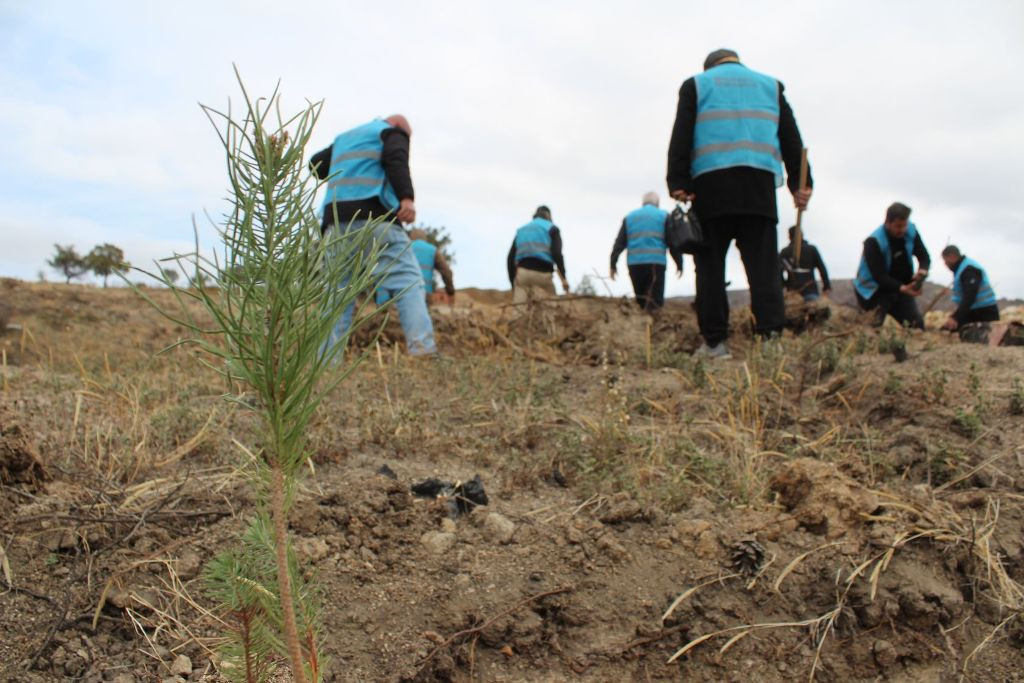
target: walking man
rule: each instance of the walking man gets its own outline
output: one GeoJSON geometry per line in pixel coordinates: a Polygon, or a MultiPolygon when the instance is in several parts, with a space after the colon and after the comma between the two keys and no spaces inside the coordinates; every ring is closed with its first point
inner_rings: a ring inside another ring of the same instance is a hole
{"type": "Polygon", "coordinates": [[[817,247],[803,239],[801,247],[799,263],[796,262],[795,236],[796,226],[789,228],[789,244],[783,248],[779,255],[781,264],[783,285],[788,290],[800,294],[806,303],[816,301],[820,298],[820,294],[814,273],[816,269],[820,275],[822,283],[822,293],[828,294],[831,290],[831,285],[825,265],[817,247]]]}
{"type": "MultiPolygon", "coordinates": [[[[311,169],[319,179],[328,181],[324,200],[322,229],[326,239],[339,243],[343,234],[363,228],[372,219],[384,219],[373,225],[374,240],[381,250],[373,273],[380,277],[379,287],[391,291],[409,290],[409,295],[400,297],[396,305],[409,352],[413,355],[436,354],[433,326],[426,305],[422,273],[402,224],[414,222],[416,213],[409,161],[411,128],[405,116],[396,114],[384,119],[376,119],[339,134],[330,146],[315,154],[310,161],[311,169]]],[[[354,306],[350,306],[339,320],[330,341],[333,345],[346,332],[351,323],[354,306]]],[[[344,258],[343,248],[332,249],[334,258],[344,258]]]]}
{"type": "Polygon", "coordinates": [[[941,253],[944,263],[954,274],[952,293],[952,301],[958,307],[943,324],[943,329],[953,331],[957,330],[969,324],[994,322],[1000,319],[997,299],[986,272],[978,262],[963,255],[955,245],[948,245],[941,253]]]}
{"type": "Polygon", "coordinates": [[[564,293],[569,292],[562,252],[562,242],[559,229],[552,222],[550,209],[543,205],[538,207],[531,221],[518,229],[507,258],[508,275],[513,288],[513,302],[520,303],[545,296],[554,297],[556,293],[552,279],[553,272],[557,269],[564,293]]]}
{"type": "Polygon", "coordinates": [[[924,321],[916,302],[922,291],[922,286],[930,267],[930,256],[914,223],[909,222],[911,208],[897,201],[887,209],[884,224],[880,226],[864,241],[862,257],[854,284],[857,299],[862,311],[876,311],[874,326],[882,326],[887,315],[891,315],[901,325],[924,330],[924,321]],[[919,265],[915,273],[914,258],[919,265]]]}
{"type": "Polygon", "coordinates": [[[706,247],[695,252],[697,320],[704,343],[697,353],[712,358],[730,357],[726,341],[729,335],[729,307],[726,293],[725,260],[730,243],[735,240],[744,264],[750,291],[756,332],[767,338],[781,333],[785,322],[783,290],[778,273],[776,188],[783,184],[783,162],[796,207],[805,208],[810,198],[812,181],[809,172],[805,191],[798,186],[803,143],[792,111],[783,93],[783,85],[773,77],[758,73],[741,64],[736,51],[721,49],[708,54],[702,73],[685,80],[680,90],[677,112],[669,148],[667,182],[671,196],[680,201],[690,201],[705,230],[706,247]]]}
{"type": "MultiPolygon", "coordinates": [[[[659,208],[659,197],[654,191],[643,195],[641,208],[632,211],[624,218],[611,253],[610,278],[614,281],[617,275],[617,262],[623,250],[627,250],[627,267],[638,305],[647,312],[653,312],[662,307],[664,303],[667,240],[666,236],[667,212],[659,208]]],[[[676,267],[677,278],[683,276],[682,253],[672,250],[671,255],[676,267]]]]}

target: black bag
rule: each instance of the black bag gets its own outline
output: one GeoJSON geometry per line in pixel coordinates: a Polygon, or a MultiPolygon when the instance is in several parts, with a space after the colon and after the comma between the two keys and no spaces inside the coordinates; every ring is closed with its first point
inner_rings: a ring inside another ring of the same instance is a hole
{"type": "Polygon", "coordinates": [[[686,210],[681,203],[678,203],[669,216],[666,233],[669,248],[683,253],[692,254],[705,246],[704,233],[696,214],[691,210],[686,210]]]}

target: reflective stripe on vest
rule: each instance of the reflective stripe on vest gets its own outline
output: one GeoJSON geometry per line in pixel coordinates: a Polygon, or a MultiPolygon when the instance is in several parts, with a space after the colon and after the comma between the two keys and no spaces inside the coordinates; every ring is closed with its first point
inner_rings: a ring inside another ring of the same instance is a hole
{"type": "Polygon", "coordinates": [[[540,218],[534,218],[532,221],[518,229],[515,237],[516,255],[516,263],[528,258],[535,258],[543,260],[549,263],[553,263],[551,252],[551,238],[550,231],[553,226],[553,222],[540,218]]]}
{"type": "MultiPolygon", "coordinates": [[[[871,273],[863,254],[862,256],[854,286],[858,293],[866,300],[871,298],[878,289],[878,285],[871,273]]],[[[892,257],[889,237],[883,225],[876,229],[869,237],[877,242],[884,258],[887,273],[892,268],[892,257]]],[[[915,224],[910,223],[904,238],[905,244],[905,253],[913,271],[913,253],[915,240],[918,233],[915,224]]]]}
{"type": "Polygon", "coordinates": [[[739,63],[728,63],[716,66],[694,77],[697,91],[697,113],[691,162],[691,174],[695,177],[711,171],[734,167],[750,167],[774,173],[777,188],[783,184],[781,153],[778,136],[779,112],[779,83],[774,78],[751,70],[739,63]]]}
{"type": "Polygon", "coordinates": [[[434,270],[437,248],[435,245],[423,240],[412,240],[411,246],[422,273],[425,289],[428,294],[434,292],[434,270]]]}
{"type": "Polygon", "coordinates": [[[381,133],[391,127],[387,122],[378,119],[340,134],[335,139],[332,146],[332,156],[323,207],[326,212],[332,203],[362,200],[376,197],[386,209],[393,211],[399,207],[399,201],[387,178],[381,159],[383,148],[381,133]]]}
{"type": "Polygon", "coordinates": [[[664,233],[667,212],[652,205],[646,205],[631,212],[625,218],[627,242],[627,265],[651,264],[666,265],[664,233]]]}
{"type": "Polygon", "coordinates": [[[986,272],[975,260],[964,257],[954,276],[952,299],[953,304],[959,305],[963,298],[963,289],[962,276],[965,269],[970,266],[980,270],[982,277],[976,298],[970,309],[972,310],[997,305],[997,299],[986,272]]]}

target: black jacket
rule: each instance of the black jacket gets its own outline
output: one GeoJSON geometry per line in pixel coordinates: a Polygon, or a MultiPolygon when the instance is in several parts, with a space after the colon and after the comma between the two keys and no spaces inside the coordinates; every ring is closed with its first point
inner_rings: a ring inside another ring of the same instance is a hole
{"type": "MultiPolygon", "coordinates": [[[[616,270],[617,262],[622,252],[627,249],[628,240],[626,220],[624,218],[614,244],[610,260],[610,266],[612,270],[616,270]]],[[[676,250],[669,249],[669,254],[675,264],[678,271],[683,271],[682,253],[676,250]]],[[[667,245],[668,237],[667,233],[669,217],[666,217],[665,233],[664,238],[667,245]]]]}
{"type": "Polygon", "coordinates": [[[826,290],[831,290],[831,285],[826,267],[816,246],[805,241],[802,245],[799,264],[795,263],[794,246],[791,242],[780,253],[780,261],[783,284],[788,289],[802,294],[819,293],[814,273],[815,269],[819,272],[822,282],[822,287],[826,290]]]}
{"type": "Polygon", "coordinates": [[[516,264],[516,246],[514,238],[507,259],[507,267],[510,283],[514,286],[517,267],[522,267],[529,270],[551,273],[556,267],[562,279],[566,277],[560,232],[557,226],[552,226],[549,232],[551,239],[551,254],[554,264],[539,258],[526,258],[516,264]]]}
{"type": "MultiPolygon", "coordinates": [[[[384,130],[381,134],[383,146],[381,161],[388,181],[399,199],[415,199],[409,166],[410,138],[402,129],[392,127],[384,130]]],[[[326,230],[334,221],[335,212],[341,223],[346,224],[358,215],[363,220],[371,215],[380,216],[389,211],[376,196],[368,199],[333,203],[331,207],[325,207],[322,222],[322,229],[326,230]]],[[[310,169],[319,180],[326,180],[329,174],[333,148],[333,144],[311,156],[310,169]]]]}
{"type": "MultiPolygon", "coordinates": [[[[711,219],[725,215],[756,215],[778,220],[774,173],[749,167],[732,167],[702,174],[696,178],[691,177],[691,160],[697,111],[697,92],[695,80],[690,77],[681,85],[676,117],[669,146],[667,181],[669,192],[682,190],[695,194],[694,208],[701,219],[711,219]]],[[[799,190],[799,175],[803,142],[792,111],[783,93],[785,87],[779,82],[779,138],[781,151],[788,178],[787,183],[791,191],[799,190]]],[[[807,186],[813,187],[813,180],[808,167],[807,186]]]]}
{"type": "MultiPolygon", "coordinates": [[[[905,241],[901,239],[889,239],[891,258],[891,266],[887,269],[881,248],[876,239],[869,237],[864,242],[863,253],[865,261],[871,273],[881,292],[890,292],[897,291],[903,285],[911,282],[916,272],[912,266],[911,261],[905,253],[905,241]]],[[[915,237],[913,255],[918,261],[918,267],[926,270],[930,269],[930,256],[919,233],[915,237]]]]}

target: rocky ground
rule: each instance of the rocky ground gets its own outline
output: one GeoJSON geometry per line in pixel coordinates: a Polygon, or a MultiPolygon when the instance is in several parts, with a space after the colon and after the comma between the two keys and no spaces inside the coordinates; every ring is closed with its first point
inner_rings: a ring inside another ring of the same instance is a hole
{"type": "MultiPolygon", "coordinates": [[[[764,346],[746,340],[749,312],[735,311],[735,359],[707,365],[688,356],[698,341],[692,312],[675,304],[653,321],[622,300],[573,298],[528,309],[507,305],[497,293],[470,293],[434,311],[445,359],[415,362],[395,350],[393,325],[377,344],[361,335],[370,357],[318,412],[312,434],[315,469],[303,482],[292,517],[297,549],[321,593],[326,680],[462,681],[663,680],[732,681],[1021,680],[1024,592],[1024,402],[1022,350],[959,345],[942,333],[865,329],[851,311],[833,306],[829,316],[794,305],[790,323],[804,332],[764,346]],[[465,482],[480,474],[489,502],[453,518],[446,500],[416,497],[410,487],[430,477],[465,482]],[[897,363],[891,350],[902,343],[910,358],[897,363]]],[[[0,336],[5,359],[0,406],[0,679],[15,681],[223,681],[218,646],[225,620],[203,588],[202,569],[211,556],[233,544],[254,504],[241,472],[255,435],[253,415],[220,399],[224,387],[185,349],[153,355],[183,334],[125,290],[4,282],[0,290],[12,327],[0,336]]]]}

